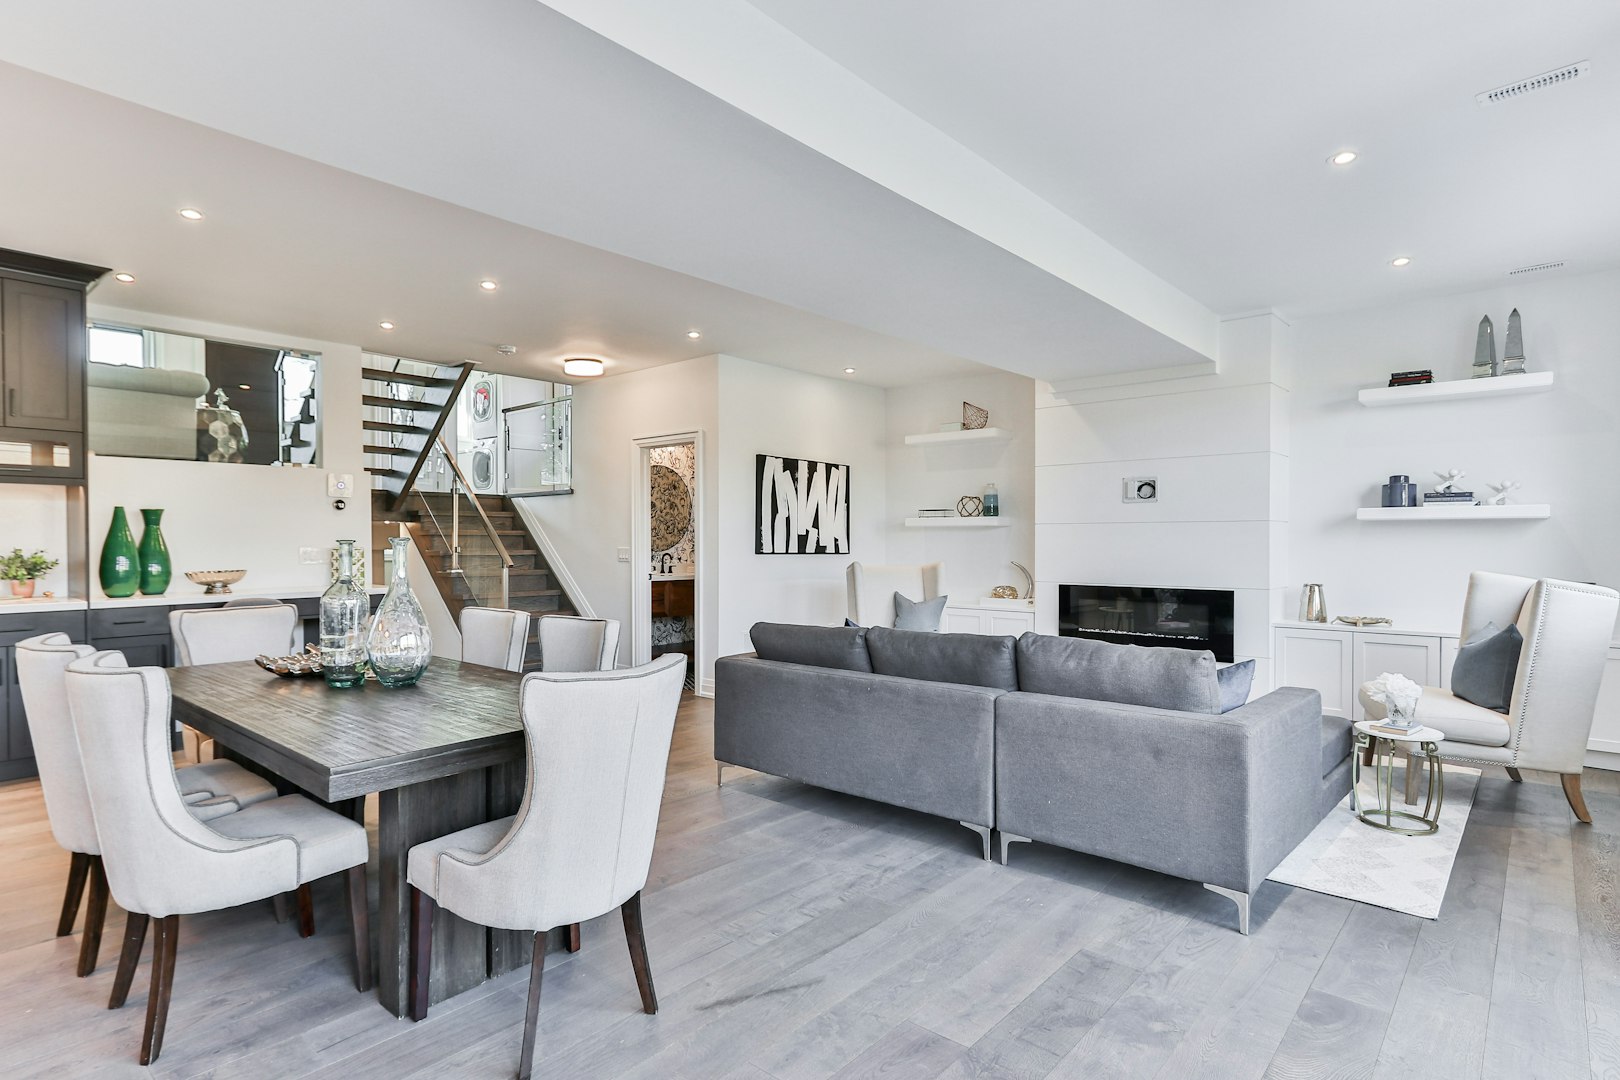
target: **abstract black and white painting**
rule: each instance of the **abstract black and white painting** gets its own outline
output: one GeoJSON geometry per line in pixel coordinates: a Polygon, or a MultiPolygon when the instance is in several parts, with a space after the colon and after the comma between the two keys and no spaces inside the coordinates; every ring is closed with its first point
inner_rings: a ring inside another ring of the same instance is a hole
{"type": "Polygon", "coordinates": [[[849,554],[849,466],[761,454],[756,456],[756,554],[849,554]]]}

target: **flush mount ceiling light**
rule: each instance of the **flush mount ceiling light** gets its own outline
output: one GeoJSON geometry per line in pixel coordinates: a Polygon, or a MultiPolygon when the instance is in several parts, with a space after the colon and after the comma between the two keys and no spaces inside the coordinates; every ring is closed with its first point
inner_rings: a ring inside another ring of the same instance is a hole
{"type": "Polygon", "coordinates": [[[851,375],[855,373],[856,369],[852,367],[847,367],[843,369],[844,374],[851,375]]]}
{"type": "Polygon", "coordinates": [[[484,279],[479,282],[480,289],[487,292],[493,292],[499,287],[497,282],[492,279],[484,279]]]}
{"type": "Polygon", "coordinates": [[[395,329],[395,324],[392,322],[387,320],[379,322],[379,328],[385,331],[391,331],[395,329]]]}
{"type": "Polygon", "coordinates": [[[518,350],[515,345],[507,344],[499,344],[495,346],[497,352],[505,356],[511,356],[516,354],[518,350]]]}
{"type": "Polygon", "coordinates": [[[566,375],[577,377],[594,377],[602,375],[605,366],[602,360],[593,358],[568,358],[563,361],[563,370],[566,375]]]}
{"type": "Polygon", "coordinates": [[[701,332],[696,330],[692,330],[687,332],[686,336],[690,339],[696,340],[701,338],[701,332]]]}
{"type": "Polygon", "coordinates": [[[1391,260],[1391,265],[1398,268],[1407,266],[1412,262],[1411,258],[1406,256],[1400,256],[1391,260]]]}
{"type": "Polygon", "coordinates": [[[178,209],[178,213],[184,220],[195,222],[203,220],[205,216],[203,212],[197,209],[189,207],[178,209]]]}
{"type": "Polygon", "coordinates": [[[121,283],[132,283],[136,280],[133,274],[125,272],[120,272],[113,275],[115,280],[121,283]]]}
{"type": "Polygon", "coordinates": [[[1328,163],[1335,166],[1344,166],[1349,164],[1356,160],[1359,156],[1355,151],[1349,150],[1341,150],[1328,158],[1328,163]]]}

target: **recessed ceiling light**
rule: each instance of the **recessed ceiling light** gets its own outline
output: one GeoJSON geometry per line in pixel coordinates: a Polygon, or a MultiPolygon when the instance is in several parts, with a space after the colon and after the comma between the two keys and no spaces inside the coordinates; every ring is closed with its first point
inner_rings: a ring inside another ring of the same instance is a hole
{"type": "Polygon", "coordinates": [[[1336,166],[1342,166],[1350,164],[1358,158],[1358,154],[1354,151],[1348,150],[1342,150],[1329,157],[1328,161],[1329,163],[1336,166]]]}
{"type": "Polygon", "coordinates": [[[602,360],[593,358],[568,358],[563,361],[563,370],[566,375],[578,377],[593,377],[602,375],[605,366],[602,360]]]}
{"type": "Polygon", "coordinates": [[[1391,262],[1391,265],[1398,268],[1407,266],[1412,261],[1410,257],[1404,256],[1394,258],[1391,262]]]}
{"type": "Polygon", "coordinates": [[[186,207],[178,210],[179,215],[186,220],[195,222],[202,220],[205,216],[202,211],[194,208],[186,207]]]}
{"type": "Polygon", "coordinates": [[[855,373],[856,369],[852,367],[847,367],[843,369],[845,375],[850,375],[855,373]]]}
{"type": "Polygon", "coordinates": [[[133,274],[125,272],[114,273],[114,279],[121,283],[132,283],[136,280],[133,274]]]}
{"type": "Polygon", "coordinates": [[[252,386],[249,384],[238,384],[238,389],[246,391],[247,390],[251,390],[252,386]]]}
{"type": "Polygon", "coordinates": [[[391,331],[396,328],[393,322],[387,320],[379,322],[379,328],[385,331],[391,331]]]}
{"type": "Polygon", "coordinates": [[[479,286],[482,290],[491,292],[494,291],[499,287],[497,282],[492,279],[484,279],[479,282],[479,286]]]}
{"type": "Polygon", "coordinates": [[[701,332],[696,330],[692,330],[687,332],[687,337],[690,339],[696,340],[701,338],[701,332]]]}

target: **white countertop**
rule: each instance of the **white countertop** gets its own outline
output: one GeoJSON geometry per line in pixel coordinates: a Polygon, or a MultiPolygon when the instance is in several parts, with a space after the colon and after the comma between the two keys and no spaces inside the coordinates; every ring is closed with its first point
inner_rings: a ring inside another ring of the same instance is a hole
{"type": "MultiPolygon", "coordinates": [[[[203,587],[188,583],[172,587],[162,595],[150,596],[139,594],[123,598],[113,598],[98,594],[90,602],[90,606],[98,609],[107,608],[151,606],[166,606],[202,603],[223,603],[232,599],[257,598],[284,600],[319,598],[324,592],[327,586],[296,586],[251,588],[233,587],[229,593],[206,594],[203,587]]],[[[387,591],[385,586],[375,585],[366,589],[371,595],[379,595],[387,591]]]]}
{"type": "Polygon", "coordinates": [[[1324,631],[1330,630],[1354,633],[1407,635],[1430,637],[1459,637],[1459,631],[1455,629],[1444,630],[1415,628],[1389,624],[1359,626],[1330,620],[1324,623],[1295,620],[1282,620],[1272,623],[1275,627],[1324,631]]]}
{"type": "Polygon", "coordinates": [[[62,612],[84,610],[87,606],[87,602],[84,598],[62,597],[53,597],[15,598],[6,596],[0,598],[0,615],[28,613],[62,612]]]}
{"type": "Polygon", "coordinates": [[[655,581],[691,581],[695,580],[695,574],[691,573],[672,573],[666,574],[654,573],[650,575],[650,580],[655,581]]]}

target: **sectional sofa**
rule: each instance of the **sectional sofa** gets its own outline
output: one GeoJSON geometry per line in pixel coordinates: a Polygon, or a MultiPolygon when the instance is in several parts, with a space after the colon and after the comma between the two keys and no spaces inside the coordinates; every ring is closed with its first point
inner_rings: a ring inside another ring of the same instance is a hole
{"type": "Polygon", "coordinates": [[[978,833],[990,859],[992,832],[1000,833],[1002,863],[1012,842],[1036,840],[1196,881],[1235,900],[1241,933],[1248,933],[1249,898],[1264,878],[1349,793],[1351,736],[1348,720],[1323,716],[1317,692],[1286,686],[1223,713],[1215,660],[1208,652],[1129,646],[1033,634],[1021,638],[760,623],[751,631],[755,653],[722,658],[716,668],[715,755],[721,767],[735,765],[955,820],[978,833]]]}

